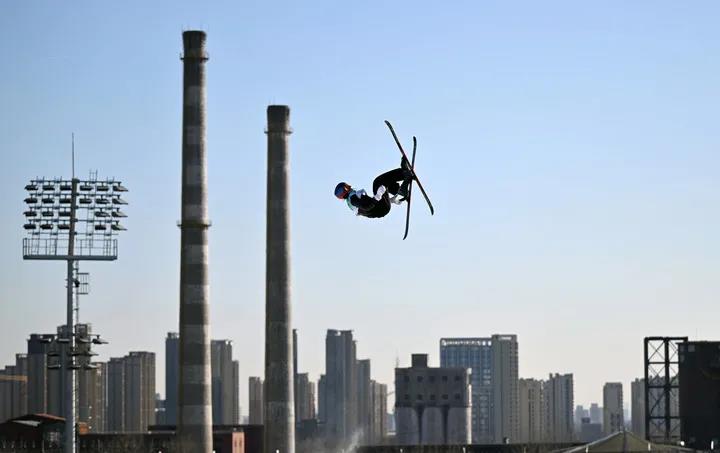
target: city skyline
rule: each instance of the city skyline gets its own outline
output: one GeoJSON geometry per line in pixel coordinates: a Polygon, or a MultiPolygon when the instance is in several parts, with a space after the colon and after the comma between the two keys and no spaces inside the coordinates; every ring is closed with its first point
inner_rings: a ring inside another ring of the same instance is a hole
{"type": "MultiPolygon", "coordinates": [[[[316,381],[325,363],[322,352],[326,328],[352,329],[360,340],[358,356],[371,358],[377,382],[391,384],[396,357],[406,366],[411,353],[429,353],[431,366],[438,366],[437,340],[451,336],[484,336],[499,331],[518,335],[520,378],[542,378],[551,372],[574,373],[576,404],[601,402],[604,382],[621,382],[626,389],[642,372],[642,337],[664,333],[702,338],[713,333],[711,310],[719,287],[714,274],[720,250],[712,238],[720,217],[713,209],[720,193],[716,174],[719,140],[714,128],[717,63],[705,56],[717,54],[716,3],[702,2],[689,6],[644,2],[618,7],[564,3],[547,8],[525,2],[522,11],[496,3],[444,9],[437,5],[357,5],[352,19],[325,2],[302,8],[261,5],[195,8],[183,3],[148,5],[142,14],[123,8],[4,5],[0,34],[11,69],[0,75],[7,104],[0,114],[1,184],[4,193],[0,282],[3,286],[1,364],[11,364],[32,332],[51,332],[63,321],[63,277],[57,264],[21,262],[23,185],[36,175],[70,176],[70,134],[75,131],[78,176],[90,169],[121,178],[131,188],[128,227],[118,261],[109,266],[82,263],[80,270],[90,272],[91,294],[81,299],[80,322],[90,322],[111,343],[99,350],[99,361],[141,349],[155,352],[157,363],[164,363],[164,334],[178,329],[178,310],[181,71],[179,33],[187,24],[208,29],[208,148],[210,220],[211,338],[228,338],[237,346],[241,383],[263,374],[263,328],[264,108],[277,100],[291,106],[295,132],[291,138],[294,324],[304,340],[299,345],[303,371],[316,381]],[[401,243],[402,220],[397,211],[381,223],[355,220],[331,196],[338,179],[350,179],[366,187],[377,172],[396,165],[398,158],[381,120],[392,119],[402,140],[418,135],[418,168],[438,210],[434,219],[415,212],[412,236],[401,243]],[[347,279],[334,263],[350,263],[383,291],[368,292],[366,285],[347,279]],[[299,24],[315,22],[325,16],[320,29],[310,30],[299,24]],[[349,247],[345,234],[368,242],[349,247]],[[240,210],[232,197],[246,193],[240,210]]],[[[156,384],[163,394],[164,374],[157,372],[156,384]]],[[[247,414],[247,393],[241,390],[241,406],[247,414]]]]}
{"type": "MultiPolygon", "coordinates": [[[[377,443],[382,435],[379,427],[387,427],[387,385],[371,380],[370,359],[356,359],[357,341],[350,332],[328,329],[326,346],[328,357],[326,374],[320,377],[317,396],[307,373],[298,373],[298,396],[305,401],[298,424],[298,429],[308,421],[302,438],[315,431],[316,423],[327,424],[346,412],[348,428],[338,431],[365,432],[360,442],[377,443]],[[340,391],[343,385],[357,388],[356,392],[340,391]],[[357,399],[348,399],[355,392],[357,399]]],[[[132,351],[122,358],[111,358],[109,362],[93,362],[94,368],[80,376],[80,420],[88,422],[91,432],[116,431],[137,431],[150,424],[171,425],[172,402],[155,393],[155,353],[132,351]],[[105,393],[108,399],[104,409],[105,393]]],[[[586,430],[580,428],[580,419],[589,416],[600,421],[600,412],[604,410],[604,427],[607,434],[632,426],[634,433],[645,420],[636,418],[636,384],[641,378],[633,383],[632,408],[608,401],[608,388],[620,388],[618,395],[622,402],[622,389],[619,383],[605,383],[603,408],[593,404],[589,414],[578,404],[573,417],[573,376],[550,373],[547,381],[519,378],[519,432],[507,438],[523,441],[569,441],[576,436],[586,437],[586,430]],[[619,414],[619,423],[612,422],[613,414],[619,414]]],[[[440,341],[443,360],[450,363],[434,369],[447,381],[447,373],[460,370],[470,373],[478,366],[480,375],[492,376],[492,386],[513,386],[507,382],[501,384],[494,382],[496,373],[506,374],[513,367],[516,337],[508,335],[493,335],[487,338],[447,338],[440,341]],[[492,351],[494,370],[484,370],[482,347],[492,351]],[[460,357],[466,357],[473,369],[453,368],[460,357]]],[[[44,395],[37,391],[35,382],[45,373],[49,379],[40,386],[47,386],[47,409],[39,409],[41,413],[62,414],[58,399],[63,387],[56,382],[59,376],[41,366],[28,367],[39,340],[48,335],[32,334],[28,341],[28,354],[20,353],[16,355],[18,367],[11,365],[0,371],[0,380],[9,374],[11,379],[0,386],[0,420],[26,413],[23,408],[44,395]]],[[[232,346],[229,340],[212,340],[213,410],[214,425],[229,425],[243,423],[236,405],[240,384],[237,378],[237,361],[232,360],[232,346]]],[[[410,394],[415,398],[415,390],[399,390],[397,374],[408,368],[395,368],[395,394],[405,395],[399,405],[406,408],[410,394]]],[[[504,415],[490,412],[490,420],[479,424],[497,428],[504,415]]],[[[172,352],[179,339],[177,333],[169,332],[166,338],[166,349],[172,352]]],[[[426,398],[430,404],[442,395],[442,391],[431,386],[426,398]]],[[[413,368],[417,357],[421,357],[421,368],[427,369],[427,354],[413,354],[413,368]]],[[[498,443],[497,439],[481,435],[474,443],[498,443]]],[[[258,391],[251,376],[248,394],[251,400],[258,391]]],[[[252,416],[255,409],[249,408],[249,424],[261,422],[261,417],[252,416]]],[[[467,437],[471,435],[470,405],[467,409],[467,437]]],[[[91,325],[79,325],[86,333],[91,333],[91,325]]],[[[468,373],[466,385],[469,399],[471,381],[468,373]]],[[[488,398],[498,400],[491,391],[488,398]]],[[[165,364],[171,367],[176,360],[165,364]]],[[[292,334],[297,345],[297,334],[292,334]]],[[[407,430],[407,419],[402,426],[407,430]]],[[[588,434],[593,439],[601,436],[588,434]]]]}
{"type": "MultiPolygon", "coordinates": [[[[239,375],[238,371],[239,365],[239,360],[232,360],[232,341],[213,339],[211,342],[211,346],[213,357],[217,354],[222,354],[227,356],[223,358],[223,364],[213,365],[213,376],[224,374],[222,381],[226,383],[222,386],[226,386],[230,380],[233,387],[224,387],[224,390],[217,389],[218,392],[230,392],[229,395],[233,395],[226,400],[230,406],[226,407],[213,405],[213,413],[217,410],[221,410],[228,414],[224,417],[233,418],[240,421],[244,417],[249,416],[250,411],[252,388],[245,394],[244,391],[243,383],[239,381],[239,375]],[[235,398],[242,399],[243,394],[247,397],[248,405],[239,407],[235,406],[233,402],[235,398]],[[231,392],[237,392],[234,396],[231,392]],[[228,366],[233,369],[227,369],[228,366]]],[[[157,381],[157,376],[164,376],[166,388],[164,392],[159,391],[161,386],[153,382],[153,387],[158,393],[152,392],[154,402],[155,395],[162,397],[163,405],[163,418],[165,423],[173,424],[173,417],[176,401],[173,401],[174,396],[168,396],[167,389],[168,384],[177,389],[177,374],[173,380],[171,373],[177,373],[175,362],[176,360],[169,359],[168,350],[172,353],[176,359],[177,351],[176,350],[179,337],[178,332],[167,332],[165,339],[165,367],[155,367],[153,364],[153,371],[154,380],[157,381]],[[172,367],[172,370],[169,372],[167,367],[172,367]]],[[[464,341],[469,345],[481,344],[482,341],[489,349],[492,341],[497,339],[506,340],[511,338],[513,343],[517,340],[514,335],[501,335],[495,334],[491,337],[483,338],[446,338],[440,339],[441,349],[441,357],[443,353],[443,347],[448,345],[455,346],[460,344],[464,341]]],[[[309,391],[314,395],[312,399],[316,417],[318,416],[320,404],[318,392],[316,388],[321,380],[327,375],[321,372],[316,379],[311,378],[307,372],[303,372],[296,375],[302,378],[303,386],[311,386],[313,390],[309,391]]],[[[29,335],[27,340],[28,346],[26,352],[17,352],[14,356],[16,361],[21,357],[27,363],[23,367],[27,367],[28,360],[32,358],[32,351],[36,348],[39,338],[46,337],[50,335],[33,333],[29,335]]],[[[110,357],[104,362],[100,359],[93,361],[94,365],[105,367],[114,361],[123,360],[127,359],[127,353],[131,356],[134,354],[150,354],[154,364],[155,358],[159,354],[153,351],[130,351],[126,353],[126,357],[110,357]]],[[[357,340],[352,338],[353,330],[346,330],[328,329],[327,332],[342,333],[349,335],[351,340],[353,355],[355,357],[357,345],[357,340]]],[[[6,366],[6,373],[23,375],[28,374],[28,370],[15,372],[16,366],[9,362],[6,366]]],[[[633,403],[634,396],[628,400],[627,396],[622,400],[625,410],[625,414],[629,414],[633,403]]],[[[529,377],[519,376],[519,381],[532,381],[542,385],[544,381],[529,377]]],[[[32,397],[28,394],[27,406],[31,407],[36,405],[32,398],[36,396],[38,392],[33,392],[32,397]]],[[[551,380],[556,378],[569,376],[572,389],[572,373],[565,376],[560,376],[556,374],[550,373],[551,380]]],[[[437,364],[428,362],[429,366],[452,367],[452,364],[442,366],[442,360],[438,360],[437,364]]],[[[365,366],[369,367],[370,359],[363,359],[355,361],[358,364],[368,363],[365,366]]],[[[39,364],[36,368],[38,372],[44,373],[45,365],[39,364]]],[[[91,326],[83,324],[78,325],[85,329],[91,329],[91,326]]],[[[215,395],[217,383],[213,382],[213,395],[215,395]]],[[[50,413],[54,412],[61,413],[60,409],[56,408],[49,411],[50,413]]],[[[46,403],[42,403],[43,407],[46,405],[52,406],[48,399],[46,403]]],[[[295,343],[297,340],[296,330],[293,334],[295,343]]],[[[633,385],[639,380],[643,378],[635,378],[634,382],[630,383],[633,385]]],[[[387,383],[377,382],[380,385],[391,385],[391,383],[387,383]]],[[[603,393],[605,387],[611,383],[603,383],[603,393]]],[[[419,353],[429,358],[429,353],[419,353]]],[[[398,361],[397,364],[402,368],[405,366],[398,361]]],[[[306,407],[301,413],[311,410],[306,407]]],[[[249,376],[250,381],[258,377],[249,376]]],[[[47,409],[38,408],[42,412],[46,411],[47,409]]],[[[44,357],[47,353],[43,352],[40,356],[44,357]]],[[[32,382],[28,381],[28,390],[32,382]]],[[[58,395],[57,393],[52,396],[57,399],[58,395]]],[[[594,401],[590,404],[595,405],[598,403],[594,401]]],[[[392,403],[387,407],[392,408],[392,403]]],[[[576,406],[582,408],[582,404],[576,406]]],[[[376,381],[372,380],[374,386],[376,381]]],[[[393,370],[398,369],[394,366],[393,370]]],[[[328,339],[326,339],[326,348],[328,339]]],[[[295,360],[299,358],[296,355],[295,360]]]]}

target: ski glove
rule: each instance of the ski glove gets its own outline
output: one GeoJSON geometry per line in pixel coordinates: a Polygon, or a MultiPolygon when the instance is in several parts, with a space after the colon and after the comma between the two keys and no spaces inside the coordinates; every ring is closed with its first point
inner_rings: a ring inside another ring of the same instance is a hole
{"type": "Polygon", "coordinates": [[[379,201],[387,190],[385,186],[380,186],[377,191],[374,198],[375,198],[375,200],[379,201]]]}

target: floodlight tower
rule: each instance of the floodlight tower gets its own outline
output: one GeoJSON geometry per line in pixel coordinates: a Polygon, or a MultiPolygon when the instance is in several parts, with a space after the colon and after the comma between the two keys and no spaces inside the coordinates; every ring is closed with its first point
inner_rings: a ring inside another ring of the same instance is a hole
{"type": "Polygon", "coordinates": [[[51,368],[59,368],[66,374],[65,397],[65,428],[64,451],[68,453],[76,453],[76,370],[83,368],[90,369],[92,365],[83,361],[92,355],[88,345],[106,343],[97,336],[93,338],[85,332],[79,332],[76,328],[76,309],[74,302],[74,292],[82,293],[86,275],[79,272],[78,263],[83,260],[100,261],[117,260],[117,234],[126,228],[120,224],[120,219],[127,216],[119,208],[127,203],[120,195],[128,190],[116,179],[97,180],[97,174],[86,180],[75,179],[74,174],[71,179],[57,179],[35,178],[25,186],[29,196],[24,200],[28,208],[24,213],[26,220],[24,227],[28,235],[23,240],[23,260],[58,260],[67,262],[66,292],[67,300],[67,317],[65,329],[52,341],[57,345],[53,354],[59,361],[51,368]]]}

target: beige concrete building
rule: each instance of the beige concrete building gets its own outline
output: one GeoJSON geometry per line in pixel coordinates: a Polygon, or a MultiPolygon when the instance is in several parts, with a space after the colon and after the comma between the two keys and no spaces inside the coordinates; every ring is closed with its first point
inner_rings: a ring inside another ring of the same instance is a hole
{"type": "Polygon", "coordinates": [[[534,379],[519,379],[519,418],[520,422],[519,431],[519,441],[535,443],[540,442],[544,439],[544,430],[543,419],[544,415],[543,406],[543,381],[534,379]]]}
{"type": "Polygon", "coordinates": [[[632,432],[644,439],[645,437],[645,382],[644,378],[637,378],[631,384],[631,424],[632,432]]]}
{"type": "Polygon", "coordinates": [[[258,425],[263,425],[263,399],[264,387],[262,378],[258,377],[249,377],[249,424],[258,425]]]}
{"type": "Polygon", "coordinates": [[[412,354],[412,367],[395,369],[396,415],[396,440],[399,445],[446,445],[471,443],[471,389],[469,368],[432,368],[428,367],[426,354],[412,354]]]}
{"type": "Polygon", "coordinates": [[[613,382],[604,384],[603,391],[603,425],[605,434],[611,434],[624,429],[623,398],[623,393],[622,384],[618,382],[613,382]]]}
{"type": "Polygon", "coordinates": [[[368,443],[376,445],[383,444],[386,437],[386,430],[388,422],[387,417],[387,401],[388,393],[386,384],[380,384],[373,380],[371,383],[371,392],[372,396],[371,407],[371,416],[370,429],[368,437],[368,443]]]}
{"type": "Polygon", "coordinates": [[[574,401],[574,386],[572,374],[550,374],[548,380],[544,381],[543,386],[543,400],[545,441],[550,442],[570,442],[574,440],[574,419],[573,415],[574,401]]]}
{"type": "Polygon", "coordinates": [[[107,389],[108,406],[107,413],[107,429],[111,432],[145,432],[149,426],[155,424],[155,392],[156,388],[155,375],[155,354],[151,352],[135,351],[122,358],[111,358],[107,366],[107,374],[108,378],[107,389]]]}
{"type": "Polygon", "coordinates": [[[27,354],[16,354],[15,359],[15,364],[6,366],[4,370],[0,370],[0,423],[12,418],[27,414],[27,384],[28,362],[27,354]]]}
{"type": "Polygon", "coordinates": [[[214,425],[229,425],[238,423],[240,420],[235,418],[239,397],[239,389],[235,386],[234,367],[234,363],[232,359],[232,340],[212,340],[210,348],[211,358],[211,384],[212,418],[214,425]]]}
{"type": "Polygon", "coordinates": [[[298,412],[296,415],[296,420],[299,421],[308,420],[316,418],[315,399],[315,383],[310,381],[308,373],[299,373],[297,376],[297,391],[296,395],[298,402],[298,412]]]}

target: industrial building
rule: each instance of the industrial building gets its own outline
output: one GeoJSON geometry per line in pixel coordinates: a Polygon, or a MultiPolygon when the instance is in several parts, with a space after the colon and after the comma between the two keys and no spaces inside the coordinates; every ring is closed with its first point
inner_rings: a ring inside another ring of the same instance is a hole
{"type": "Polygon", "coordinates": [[[469,444],[471,440],[471,372],[469,368],[458,367],[452,368],[448,367],[434,368],[428,367],[428,354],[412,354],[412,367],[395,369],[396,419],[397,426],[396,441],[397,445],[434,445],[469,444]]]}

